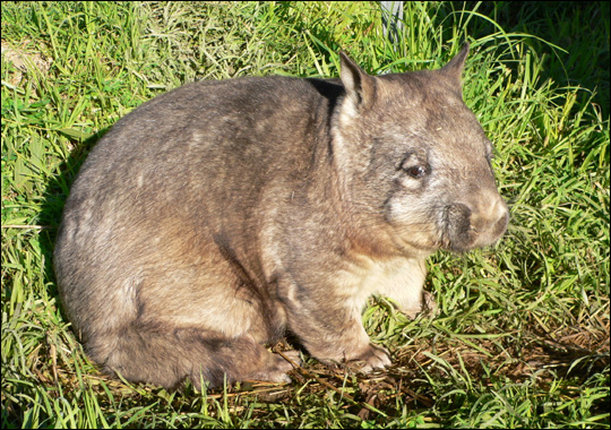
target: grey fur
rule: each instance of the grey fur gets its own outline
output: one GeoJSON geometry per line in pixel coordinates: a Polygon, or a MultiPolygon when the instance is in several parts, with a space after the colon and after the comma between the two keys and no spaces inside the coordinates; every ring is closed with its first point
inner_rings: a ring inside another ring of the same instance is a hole
{"type": "Polygon", "coordinates": [[[120,120],[94,148],[81,169],[66,204],[55,250],[55,267],[63,306],[92,359],[110,373],[118,372],[127,379],[176,388],[189,376],[198,387],[201,376],[212,384],[247,379],[286,381],[290,365],[264,347],[291,330],[311,355],[324,362],[360,362],[363,372],[391,364],[387,350],[371,343],[361,323],[361,311],[371,293],[389,296],[410,317],[422,310],[426,256],[440,248],[459,252],[493,243],[504,233],[508,220],[508,209],[497,191],[490,163],[491,147],[473,113],[463,104],[460,77],[468,50],[467,46],[443,69],[372,77],[341,53],[341,80],[300,79],[285,77],[247,78],[192,83],[151,100],[120,120]]]}

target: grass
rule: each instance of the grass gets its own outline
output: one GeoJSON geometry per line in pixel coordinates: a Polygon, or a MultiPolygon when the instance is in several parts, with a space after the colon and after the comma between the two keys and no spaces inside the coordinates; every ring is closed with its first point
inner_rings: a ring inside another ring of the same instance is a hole
{"type": "Polygon", "coordinates": [[[609,6],[607,2],[508,3],[406,2],[402,43],[393,45],[383,37],[378,3],[236,2],[232,3],[2,2],[2,428],[37,427],[196,427],[217,428],[246,427],[440,427],[609,428],[609,168],[609,6]],[[462,257],[440,252],[430,259],[427,287],[436,297],[441,313],[434,319],[408,320],[382,298],[374,299],[362,318],[373,339],[390,347],[395,367],[365,378],[347,369],[328,368],[307,357],[303,369],[293,372],[291,385],[239,384],[201,393],[190,386],[180,393],[109,379],[89,363],[60,308],[51,262],[55,234],[69,187],[88,151],[112,124],[144,101],[189,81],[252,75],[338,76],[338,49],[345,49],[371,74],[441,66],[455,53],[466,38],[473,45],[465,72],[465,98],[496,147],[494,163],[500,189],[511,207],[511,224],[505,237],[492,249],[473,251],[462,257]]]}

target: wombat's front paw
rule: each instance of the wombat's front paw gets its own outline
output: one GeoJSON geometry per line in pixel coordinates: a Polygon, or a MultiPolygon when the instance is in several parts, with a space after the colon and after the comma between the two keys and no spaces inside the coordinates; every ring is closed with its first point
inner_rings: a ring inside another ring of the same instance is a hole
{"type": "Polygon", "coordinates": [[[287,350],[289,351],[284,351],[280,354],[279,354],[291,367],[295,366],[299,366],[303,363],[302,362],[299,351],[295,350],[287,350]]]}
{"type": "Polygon", "coordinates": [[[438,315],[438,307],[433,295],[427,291],[423,291],[422,298],[422,308],[420,313],[426,316],[430,316],[432,317],[438,315]]]}
{"type": "Polygon", "coordinates": [[[250,375],[246,379],[264,381],[279,383],[291,383],[291,378],[285,373],[293,369],[294,365],[301,365],[301,359],[298,351],[293,350],[282,352],[289,360],[288,360],[277,354],[270,355],[270,359],[267,366],[250,375]]]}
{"type": "Polygon", "coordinates": [[[347,365],[356,365],[361,372],[368,373],[376,369],[383,369],[391,364],[390,356],[388,352],[385,348],[373,344],[369,344],[367,348],[362,353],[346,362],[347,365]]]}
{"type": "Polygon", "coordinates": [[[401,310],[408,318],[413,319],[420,315],[431,317],[435,316],[438,312],[438,308],[435,300],[433,295],[427,291],[422,291],[421,301],[418,305],[411,308],[401,308],[401,310]]]}

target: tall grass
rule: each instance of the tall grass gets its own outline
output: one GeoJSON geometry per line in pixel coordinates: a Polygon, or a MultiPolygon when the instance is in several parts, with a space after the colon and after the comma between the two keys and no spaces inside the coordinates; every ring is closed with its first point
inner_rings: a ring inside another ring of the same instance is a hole
{"type": "Polygon", "coordinates": [[[529,427],[609,427],[609,5],[605,2],[539,4],[507,2],[485,3],[405,2],[402,41],[394,45],[383,37],[380,6],[376,3],[347,2],[173,2],[2,2],[2,427],[218,427],[529,427]],[[383,298],[376,298],[362,316],[371,338],[389,346],[396,366],[367,378],[346,369],[328,368],[307,357],[302,370],[293,372],[291,385],[239,384],[201,393],[189,386],[181,393],[109,379],[88,362],[59,304],[51,260],[55,234],[69,188],[86,154],[112,124],[144,101],[187,82],[250,75],[338,76],[338,49],[347,50],[364,68],[374,74],[439,67],[456,53],[465,39],[472,43],[464,79],[465,101],[473,109],[496,148],[494,162],[499,188],[510,204],[511,224],[507,235],[492,249],[474,251],[462,256],[439,252],[430,260],[427,286],[440,305],[438,318],[409,321],[383,298]]]}

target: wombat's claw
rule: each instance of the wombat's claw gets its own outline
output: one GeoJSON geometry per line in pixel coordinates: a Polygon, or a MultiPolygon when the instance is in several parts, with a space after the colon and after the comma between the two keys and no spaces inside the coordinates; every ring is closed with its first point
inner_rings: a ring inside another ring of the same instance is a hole
{"type": "Polygon", "coordinates": [[[253,380],[268,381],[274,383],[289,383],[292,381],[286,372],[293,370],[294,366],[297,366],[301,364],[301,360],[298,351],[293,350],[282,352],[286,359],[279,354],[273,354],[273,362],[269,368],[260,371],[253,374],[248,378],[253,380]]]}
{"type": "Polygon", "coordinates": [[[429,317],[435,317],[438,313],[438,308],[435,300],[433,295],[427,291],[422,291],[421,300],[419,304],[411,308],[401,308],[402,313],[410,319],[413,320],[420,316],[429,317]]]}
{"type": "Polygon", "coordinates": [[[429,317],[435,317],[439,312],[439,310],[433,295],[427,291],[423,291],[422,298],[422,306],[420,314],[421,315],[429,317]]]}
{"type": "Polygon", "coordinates": [[[287,351],[284,351],[276,353],[281,356],[291,367],[299,367],[302,363],[301,357],[299,351],[295,350],[291,350],[287,351]]]}
{"type": "Polygon", "coordinates": [[[273,383],[280,383],[278,384],[290,383],[292,382],[291,378],[285,373],[281,371],[264,371],[255,374],[245,379],[247,380],[262,381],[273,383]]]}
{"type": "Polygon", "coordinates": [[[366,351],[356,358],[349,361],[347,364],[356,366],[360,372],[367,374],[377,369],[383,369],[391,364],[390,357],[388,351],[384,348],[376,345],[370,344],[366,351]]]}

